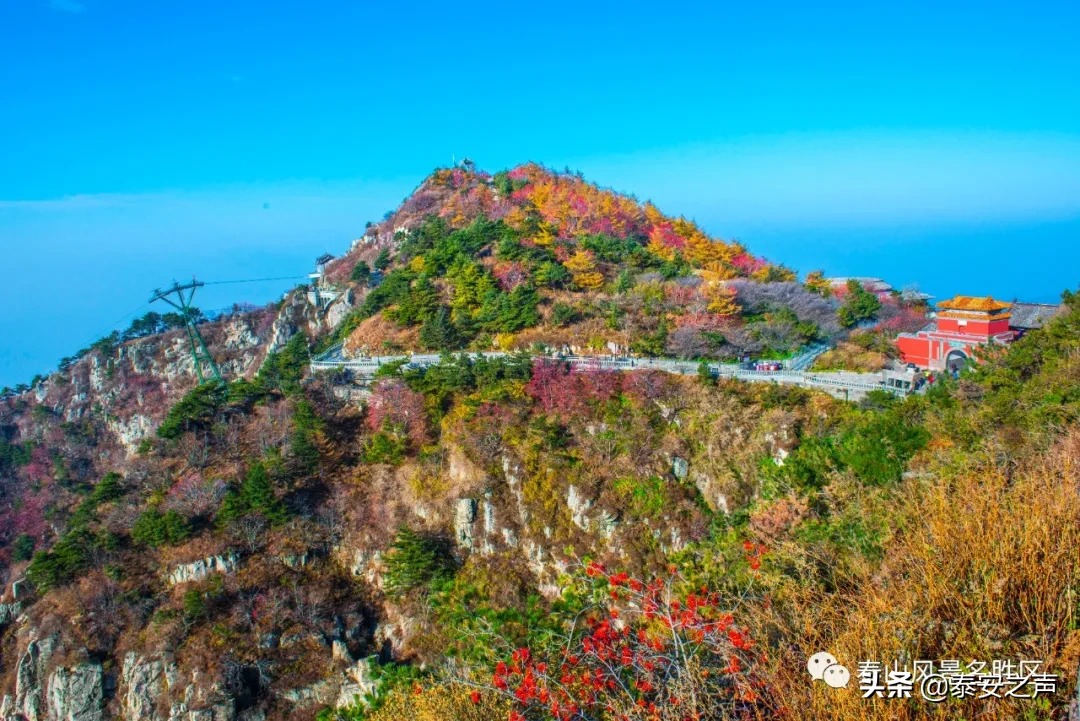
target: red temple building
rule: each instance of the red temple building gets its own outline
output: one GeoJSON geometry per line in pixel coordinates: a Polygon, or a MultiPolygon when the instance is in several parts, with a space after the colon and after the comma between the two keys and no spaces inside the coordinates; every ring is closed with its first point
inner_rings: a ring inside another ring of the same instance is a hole
{"type": "Polygon", "coordinates": [[[978,346],[991,343],[1006,344],[1012,341],[1016,334],[1010,326],[1012,304],[995,300],[991,297],[958,296],[950,300],[937,304],[938,313],[932,324],[914,334],[909,333],[901,334],[896,341],[901,354],[902,361],[933,370],[957,370],[974,357],[974,349],[978,346]]]}

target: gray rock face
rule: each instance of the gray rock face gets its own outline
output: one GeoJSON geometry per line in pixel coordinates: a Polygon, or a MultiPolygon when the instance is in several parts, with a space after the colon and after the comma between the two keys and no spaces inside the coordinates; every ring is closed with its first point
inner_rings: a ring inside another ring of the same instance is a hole
{"type": "Polygon", "coordinates": [[[317,705],[325,705],[335,698],[338,685],[333,679],[325,679],[307,686],[288,690],[279,694],[279,698],[291,704],[297,708],[305,708],[317,705]]]}
{"type": "Polygon", "coordinates": [[[72,668],[58,667],[50,677],[48,687],[48,721],[103,721],[103,670],[101,664],[83,664],[72,668]]]}
{"type": "Polygon", "coordinates": [[[592,507],[592,501],[585,499],[579,494],[577,489],[574,485],[570,485],[568,489],[566,500],[570,512],[573,523],[583,530],[588,530],[590,525],[587,515],[587,511],[592,507]]]}
{"type": "Polygon", "coordinates": [[[235,554],[213,556],[177,566],[168,574],[168,582],[172,585],[203,580],[214,573],[231,573],[236,570],[239,560],[235,554]]]}
{"type": "Polygon", "coordinates": [[[129,455],[135,454],[142,440],[154,429],[154,423],[150,417],[142,414],[135,414],[125,419],[117,418],[110,415],[107,420],[108,427],[117,437],[129,455]]]}
{"type": "Polygon", "coordinates": [[[377,691],[379,683],[375,679],[372,670],[373,658],[360,660],[346,671],[346,681],[341,685],[335,705],[339,708],[349,707],[365,703],[364,699],[369,694],[373,694],[377,691]]]}
{"type": "Polygon", "coordinates": [[[304,294],[299,292],[289,294],[282,306],[277,317],[273,323],[271,331],[271,336],[267,350],[267,355],[281,350],[302,326],[308,324],[309,316],[312,312],[311,308],[306,302],[304,294]]]}
{"type": "Polygon", "coordinates": [[[12,595],[15,601],[21,601],[30,596],[31,592],[31,588],[28,581],[24,578],[13,581],[12,586],[12,595]]]}
{"type": "Polygon", "coordinates": [[[333,302],[329,307],[326,314],[327,322],[330,329],[334,329],[340,324],[353,308],[354,304],[354,295],[351,289],[342,296],[333,302]]]}
{"type": "Polygon", "coordinates": [[[689,470],[689,462],[685,459],[677,456],[673,458],[672,465],[672,471],[674,476],[680,480],[684,480],[687,478],[689,470]]]}
{"type": "Polygon", "coordinates": [[[17,602],[6,604],[0,604],[0,628],[14,622],[20,614],[22,609],[21,603],[17,602]]]}
{"type": "Polygon", "coordinates": [[[46,711],[44,681],[49,659],[56,647],[55,637],[47,637],[40,640],[31,640],[19,661],[16,672],[16,693],[13,706],[13,713],[24,717],[26,721],[46,721],[46,711]]]}
{"type": "Polygon", "coordinates": [[[455,532],[458,545],[464,548],[471,549],[473,546],[473,531],[472,526],[476,519],[477,508],[477,504],[475,500],[468,498],[463,498],[458,500],[455,508],[455,532]]]}
{"type": "Polygon", "coordinates": [[[159,660],[146,660],[132,651],[125,655],[121,677],[122,685],[121,705],[125,718],[132,720],[161,721],[161,715],[158,711],[163,695],[167,692],[168,676],[175,674],[175,668],[166,668],[171,665],[159,660]]]}

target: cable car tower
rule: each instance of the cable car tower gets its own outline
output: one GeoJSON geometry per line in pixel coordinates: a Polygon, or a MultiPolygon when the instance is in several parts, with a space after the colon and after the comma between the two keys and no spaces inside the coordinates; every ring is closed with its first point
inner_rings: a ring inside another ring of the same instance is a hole
{"type": "Polygon", "coordinates": [[[193,277],[192,281],[182,285],[174,281],[173,286],[165,290],[156,289],[150,299],[150,303],[160,300],[165,302],[177,309],[183,319],[190,343],[196,373],[200,383],[206,383],[208,375],[212,374],[214,380],[219,384],[223,382],[219,369],[209,352],[205,343],[198,330],[191,312],[192,306],[192,301],[196,288],[204,286],[203,282],[198,281],[193,277]],[[204,373],[204,364],[208,367],[209,373],[204,373]],[[172,295],[176,295],[176,300],[170,299],[172,295]]]}

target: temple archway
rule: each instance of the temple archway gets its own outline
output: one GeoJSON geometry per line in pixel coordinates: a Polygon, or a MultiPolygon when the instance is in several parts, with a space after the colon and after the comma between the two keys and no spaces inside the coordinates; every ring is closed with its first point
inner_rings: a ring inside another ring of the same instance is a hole
{"type": "Polygon", "coordinates": [[[963,351],[954,349],[949,351],[945,359],[945,366],[947,371],[952,372],[958,372],[967,366],[970,361],[969,356],[963,351]]]}

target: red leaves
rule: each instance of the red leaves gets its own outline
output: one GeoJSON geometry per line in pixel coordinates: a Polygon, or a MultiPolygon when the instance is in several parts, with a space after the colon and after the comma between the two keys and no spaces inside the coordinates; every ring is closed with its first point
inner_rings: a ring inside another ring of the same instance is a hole
{"type": "Polygon", "coordinates": [[[756,545],[748,539],[743,544],[744,551],[746,552],[746,559],[752,571],[756,571],[760,569],[762,556],[768,551],[767,547],[763,545],[756,545]]]}
{"type": "Polygon", "coordinates": [[[411,390],[399,379],[387,379],[377,382],[373,387],[369,408],[368,423],[373,431],[383,430],[385,424],[398,425],[404,427],[410,438],[418,444],[423,440],[427,432],[427,420],[424,396],[411,390]]]}
{"type": "Polygon", "coordinates": [[[525,389],[535,399],[544,411],[556,413],[568,418],[587,412],[589,404],[610,399],[620,391],[621,378],[619,372],[593,368],[584,368],[572,373],[566,363],[542,358],[534,364],[533,376],[525,389]]]}
{"type": "MultiPolygon", "coordinates": [[[[756,697],[749,687],[757,683],[750,669],[757,660],[748,654],[753,644],[745,629],[735,628],[733,616],[721,612],[719,595],[704,588],[678,595],[675,589],[683,584],[675,568],[669,578],[646,582],[622,572],[610,573],[597,561],[585,565],[580,592],[591,595],[596,606],[568,630],[568,636],[556,645],[562,649],[557,673],[549,673],[548,663],[537,659],[536,649],[520,648],[513,652],[509,662],[496,665],[495,689],[514,699],[516,719],[566,721],[575,718],[616,717],[617,709],[640,708],[651,718],[694,718],[706,709],[697,705],[703,702],[741,704],[756,697]],[[671,683],[672,679],[684,679],[700,690],[690,699],[667,690],[680,685],[671,683]]],[[[751,543],[746,552],[763,553],[764,549],[751,543]]]]}

